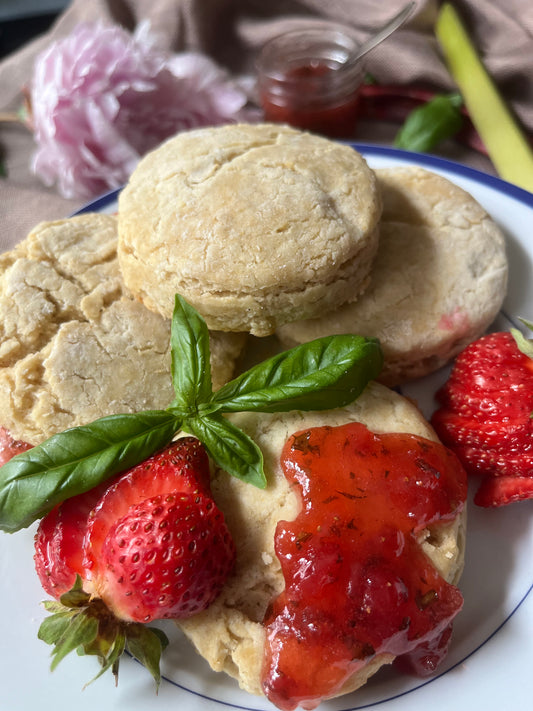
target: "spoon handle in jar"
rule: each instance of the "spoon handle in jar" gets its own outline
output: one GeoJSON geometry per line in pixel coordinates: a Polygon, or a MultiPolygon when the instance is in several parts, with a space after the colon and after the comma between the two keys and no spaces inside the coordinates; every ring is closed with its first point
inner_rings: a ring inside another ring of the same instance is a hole
{"type": "Polygon", "coordinates": [[[413,10],[416,4],[415,2],[409,2],[403,9],[374,34],[365,41],[359,48],[356,54],[350,58],[349,62],[354,63],[360,60],[366,54],[385,39],[405,22],[413,10]]]}

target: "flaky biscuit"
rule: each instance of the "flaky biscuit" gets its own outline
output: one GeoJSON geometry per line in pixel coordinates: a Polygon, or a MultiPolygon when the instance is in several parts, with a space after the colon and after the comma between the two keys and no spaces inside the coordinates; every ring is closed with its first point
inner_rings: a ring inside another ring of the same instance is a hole
{"type": "MultiPolygon", "coordinates": [[[[170,370],[170,321],[147,309],[127,293],[119,271],[116,255],[117,229],[114,215],[85,214],[72,218],[39,224],[15,249],[0,256],[0,423],[14,438],[37,444],[55,433],[109,414],[167,407],[173,398],[170,370]]],[[[234,363],[243,345],[243,335],[212,333],[211,338],[213,378],[216,388],[231,378],[234,363]]]]}
{"type": "Polygon", "coordinates": [[[508,267],[503,234],[494,221],[472,196],[445,178],[418,167],[375,170],[383,196],[383,214],[380,226],[380,243],[369,287],[359,299],[319,318],[289,324],[278,329],[278,336],[287,347],[322,336],[337,333],[355,333],[379,338],[386,358],[381,380],[391,386],[428,374],[446,363],[471,341],[480,336],[495,318],[502,304],[506,291],[508,267]]]}
{"type": "Polygon", "coordinates": [[[247,331],[260,336],[271,334],[277,325],[300,318],[312,317],[356,297],[365,289],[377,245],[377,227],[381,206],[373,172],[357,152],[345,145],[280,125],[245,124],[202,129],[180,133],[143,158],[119,197],[119,258],[126,285],[146,306],[169,317],[175,292],[182,294],[205,318],[209,327],[224,331],[247,331]]]}
{"type": "MultiPolygon", "coordinates": [[[[436,436],[416,407],[400,395],[377,383],[371,383],[357,401],[344,408],[325,412],[296,412],[267,415],[246,413],[231,416],[231,420],[249,434],[262,450],[268,485],[263,491],[219,471],[213,479],[213,492],[218,504],[223,511],[237,548],[236,574],[227,581],[218,599],[205,611],[177,624],[215,671],[222,671],[235,678],[244,690],[261,695],[261,672],[266,634],[262,622],[269,603],[284,588],[284,581],[274,547],[275,528],[279,520],[292,520],[298,512],[298,503],[281,470],[280,457],[283,446],[291,434],[312,427],[326,425],[334,426],[350,422],[361,422],[376,433],[407,432],[434,440],[436,436]]],[[[461,575],[464,559],[466,509],[453,522],[421,532],[419,541],[443,578],[455,584],[461,575]]],[[[392,661],[391,655],[381,655],[349,680],[344,689],[344,694],[359,687],[381,666],[392,661]]]]}

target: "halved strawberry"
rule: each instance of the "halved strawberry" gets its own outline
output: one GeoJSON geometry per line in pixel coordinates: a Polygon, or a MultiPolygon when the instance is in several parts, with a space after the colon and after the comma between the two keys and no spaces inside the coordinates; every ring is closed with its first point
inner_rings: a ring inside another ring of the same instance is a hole
{"type": "Polygon", "coordinates": [[[88,492],[71,498],[56,507],[40,521],[35,537],[35,551],[34,560],[37,573],[44,590],[53,597],[58,598],[74,586],[77,574],[84,577],[83,552],[83,541],[87,526],[88,516],[108,486],[103,484],[88,492]]]}
{"type": "Polygon", "coordinates": [[[474,502],[478,505],[484,507],[496,507],[523,500],[533,498],[533,477],[505,476],[489,477],[484,479],[474,497],[474,502]]]}
{"type": "Polygon", "coordinates": [[[474,499],[483,506],[495,506],[526,498],[533,498],[533,488],[526,479],[533,478],[533,362],[530,356],[531,344],[516,333],[498,332],[483,337],[471,344],[457,357],[448,381],[436,395],[441,407],[432,416],[432,424],[443,443],[453,450],[469,473],[508,479],[515,477],[519,479],[513,490],[510,481],[500,484],[488,480],[483,482],[480,496],[474,499]]]}
{"type": "Polygon", "coordinates": [[[127,471],[108,487],[104,494],[95,506],[88,519],[83,547],[85,578],[89,581],[93,576],[93,569],[97,568],[104,539],[111,527],[135,505],[156,495],[182,492],[187,493],[210,495],[210,473],[208,456],[205,449],[197,439],[192,437],[184,437],[127,471]]]}
{"type": "Polygon", "coordinates": [[[226,524],[209,491],[209,462],[204,448],[194,437],[179,440],[141,464],[120,475],[112,482],[66,501],[51,511],[41,522],[36,540],[35,563],[44,588],[60,601],[45,603],[53,615],[41,624],[39,637],[54,647],[54,665],[69,652],[79,648],[86,654],[99,656],[103,670],[110,668],[117,674],[119,657],[126,648],[144,664],[159,683],[159,658],[167,639],[160,630],[146,627],[143,623],[156,619],[188,616],[208,607],[219,593],[234,565],[235,548],[226,524]]]}
{"type": "Polygon", "coordinates": [[[109,530],[102,547],[99,573],[95,582],[98,594],[119,618],[140,622],[148,622],[157,618],[185,618],[206,608],[218,595],[233,565],[235,553],[233,542],[224,522],[222,514],[211,499],[200,494],[179,494],[157,495],[136,505],[109,530]]]}

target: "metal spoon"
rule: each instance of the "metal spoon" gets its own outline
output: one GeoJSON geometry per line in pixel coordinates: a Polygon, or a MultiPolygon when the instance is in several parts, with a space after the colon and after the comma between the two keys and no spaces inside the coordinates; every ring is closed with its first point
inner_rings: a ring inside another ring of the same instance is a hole
{"type": "Polygon", "coordinates": [[[404,23],[411,14],[416,5],[416,2],[409,2],[405,7],[390,20],[384,24],[381,28],[365,41],[359,48],[356,54],[349,59],[347,63],[354,64],[357,62],[372,49],[380,43],[404,23]]]}

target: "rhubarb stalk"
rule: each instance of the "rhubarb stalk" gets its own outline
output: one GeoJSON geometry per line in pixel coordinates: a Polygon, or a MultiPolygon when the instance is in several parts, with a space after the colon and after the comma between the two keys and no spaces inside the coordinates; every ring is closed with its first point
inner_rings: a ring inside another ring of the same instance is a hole
{"type": "Polygon", "coordinates": [[[477,130],[498,173],[504,179],[533,192],[533,153],[527,140],[511,112],[501,97],[492,79],[487,72],[477,52],[468,36],[462,21],[450,3],[444,3],[437,18],[435,33],[443,51],[450,71],[462,95],[472,121],[477,130]]]}

